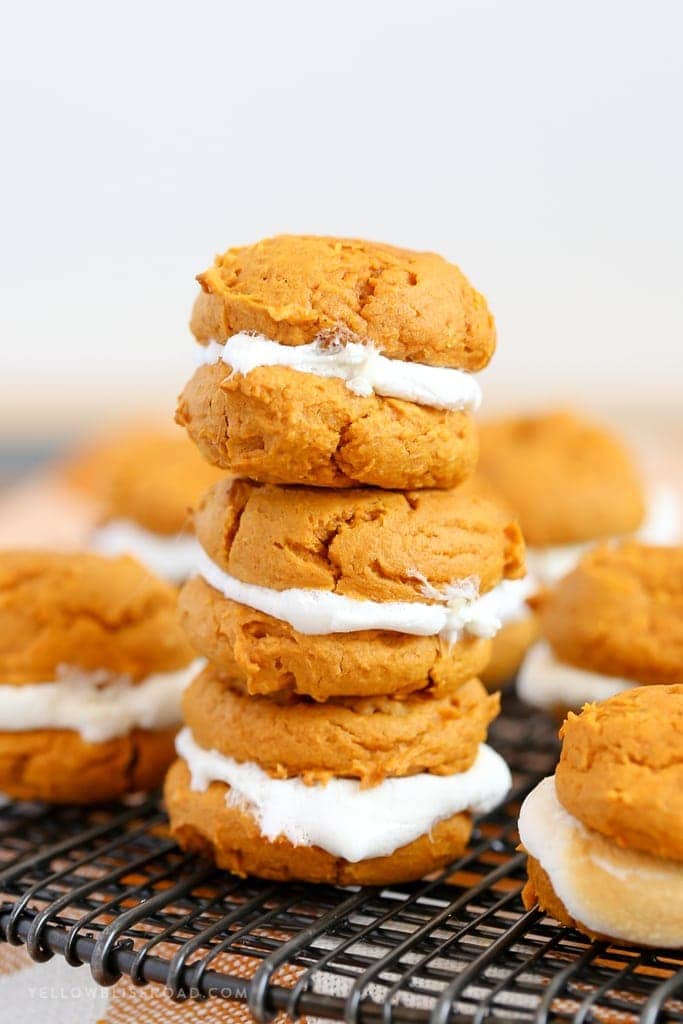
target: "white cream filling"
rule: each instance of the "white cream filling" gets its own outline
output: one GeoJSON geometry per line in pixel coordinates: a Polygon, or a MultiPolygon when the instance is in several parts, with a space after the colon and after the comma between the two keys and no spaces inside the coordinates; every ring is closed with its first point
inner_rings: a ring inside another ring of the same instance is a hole
{"type": "Polygon", "coordinates": [[[189,729],[185,728],[178,735],[175,746],[189,767],[192,790],[205,791],[211,782],[218,781],[230,786],[227,802],[252,814],[257,821],[262,835],[271,841],[283,836],[296,846],[317,846],[335,856],[353,862],[388,855],[430,831],[439,821],[465,811],[475,814],[485,814],[504,799],[511,786],[510,772],[504,760],[487,745],[481,744],[474,764],[465,772],[443,777],[425,773],[399,778],[390,778],[371,788],[362,788],[357,780],[334,778],[324,784],[306,785],[300,778],[274,779],[254,763],[239,763],[214,750],[206,750],[197,744],[189,729]]]}
{"type": "Polygon", "coordinates": [[[481,403],[481,388],[473,376],[463,370],[434,366],[384,357],[373,344],[350,340],[340,333],[336,338],[315,340],[307,344],[295,346],[283,345],[262,335],[241,332],[229,338],[224,345],[212,341],[200,352],[200,364],[214,365],[221,360],[237,374],[246,375],[260,366],[285,366],[302,373],[343,380],[350,391],[362,397],[378,394],[440,409],[476,411],[481,403]]]}
{"type": "Polygon", "coordinates": [[[486,638],[492,638],[502,626],[498,608],[501,598],[498,586],[480,597],[476,579],[457,580],[442,592],[435,589],[418,573],[413,576],[422,583],[423,594],[440,602],[436,603],[360,600],[320,589],[290,588],[281,591],[241,581],[224,571],[202,551],[198,571],[206,582],[228,598],[286,622],[299,632],[308,635],[322,635],[376,629],[423,636],[440,635],[450,643],[455,643],[465,634],[486,638]]]}
{"type": "Polygon", "coordinates": [[[529,574],[533,576],[539,587],[552,586],[574,569],[584,554],[600,542],[596,540],[572,544],[560,545],[542,548],[534,547],[527,547],[525,559],[529,574]]]}
{"type": "Polygon", "coordinates": [[[205,664],[202,658],[176,671],[152,674],[135,685],[125,676],[113,677],[105,670],[87,672],[71,666],[59,666],[57,681],[19,685],[0,685],[0,731],[15,732],[44,729],[63,729],[77,731],[87,742],[100,742],[127,734],[135,728],[157,731],[181,723],[181,699],[183,691],[205,664]]]}
{"type": "Polygon", "coordinates": [[[92,536],[89,545],[92,550],[104,555],[113,556],[128,554],[135,557],[155,574],[174,583],[181,583],[195,572],[201,547],[193,534],[181,534],[168,536],[151,532],[128,520],[119,519],[111,521],[96,530],[92,536]]]}
{"type": "Polygon", "coordinates": [[[667,485],[659,485],[651,491],[646,518],[636,535],[641,542],[652,545],[662,545],[679,544],[682,534],[682,518],[681,505],[677,492],[667,485]]]}
{"type": "Polygon", "coordinates": [[[683,945],[683,864],[622,847],[584,826],[563,807],[557,796],[554,776],[543,780],[526,798],[520,811],[518,826],[521,841],[528,853],[538,861],[547,874],[557,895],[571,916],[596,933],[635,943],[677,948],[683,945]]]}
{"type": "Polygon", "coordinates": [[[529,650],[519,671],[516,684],[518,696],[528,704],[547,710],[559,708],[579,709],[586,703],[603,701],[622,691],[637,686],[637,682],[581,669],[557,660],[549,644],[541,640],[529,650]]]}
{"type": "Polygon", "coordinates": [[[503,580],[495,589],[499,596],[498,615],[502,626],[525,619],[531,615],[531,611],[526,603],[526,599],[538,591],[538,584],[532,575],[528,574],[520,580],[503,580]]]}

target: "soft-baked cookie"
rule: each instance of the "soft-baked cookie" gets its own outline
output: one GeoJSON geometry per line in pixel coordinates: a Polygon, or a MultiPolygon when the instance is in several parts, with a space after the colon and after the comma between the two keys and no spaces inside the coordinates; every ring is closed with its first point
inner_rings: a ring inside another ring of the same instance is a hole
{"type": "Polygon", "coordinates": [[[245,681],[250,693],[289,690],[316,697],[403,693],[430,686],[443,690],[472,677],[486,663],[489,636],[498,628],[496,588],[503,578],[523,574],[523,545],[518,526],[498,505],[468,486],[456,490],[400,493],[369,490],[338,491],[270,486],[240,481],[219,483],[206,495],[195,516],[196,533],[208,556],[200,568],[201,578],[189,582],[181,592],[180,605],[184,625],[197,648],[225,671],[245,681]]]}
{"type": "Polygon", "coordinates": [[[242,480],[221,480],[205,494],[194,516],[196,535],[214,564],[245,582],[280,590],[300,587],[322,589],[351,598],[380,601],[410,601],[437,600],[438,596],[421,593],[426,588],[441,590],[457,580],[477,578],[480,592],[488,592],[503,578],[517,578],[524,573],[524,548],[516,518],[471,485],[448,491],[389,492],[367,489],[339,492],[293,487],[263,486],[242,480]]]}
{"type": "Polygon", "coordinates": [[[481,423],[480,427],[481,449],[478,470],[514,508],[530,549],[570,545],[633,532],[641,525],[645,512],[643,488],[632,458],[619,440],[604,429],[569,412],[556,412],[481,423]]]}
{"type": "Polygon", "coordinates": [[[321,703],[294,696],[265,697],[249,696],[240,681],[224,678],[210,666],[191,683],[183,698],[183,717],[198,743],[206,749],[213,749],[238,761],[257,761],[264,770],[275,777],[299,776],[309,781],[325,781],[331,776],[361,779],[364,784],[375,784],[387,776],[397,777],[426,771],[442,775],[467,770],[499,709],[498,695],[488,695],[479,680],[471,679],[451,694],[438,697],[422,692],[401,700],[389,697],[333,699],[321,703]]]}
{"type": "Polygon", "coordinates": [[[652,547],[629,541],[618,544],[603,544],[585,555],[575,570],[553,587],[530,599],[546,642],[530,652],[518,678],[518,692],[528,702],[563,712],[591,700],[601,700],[621,690],[638,685],[676,683],[683,680],[683,547],[652,547]]]}
{"type": "Polygon", "coordinates": [[[495,329],[485,301],[457,268],[438,255],[361,240],[316,236],[280,235],[243,247],[233,248],[216,257],[213,266],[198,276],[203,291],[194,308],[191,327],[198,341],[222,341],[241,331],[260,333],[290,347],[305,344],[322,332],[342,325],[356,334],[372,337],[387,356],[473,371],[485,368],[495,349],[495,329]]]}
{"type": "Polygon", "coordinates": [[[683,759],[680,752],[683,735],[683,685],[640,687],[612,697],[600,705],[588,705],[580,715],[570,714],[562,729],[563,747],[556,775],[543,781],[527,798],[520,813],[519,833],[529,856],[529,880],[522,895],[526,908],[537,905],[562,922],[598,937],[651,946],[683,948],[683,759]]]}
{"type": "Polygon", "coordinates": [[[562,728],[563,749],[556,771],[557,796],[569,812],[580,818],[587,827],[597,830],[620,846],[641,850],[659,857],[683,861],[683,684],[665,686],[641,687],[614,696],[602,704],[586,706],[580,715],[570,712],[562,728]]]}
{"type": "Polygon", "coordinates": [[[209,487],[224,475],[205,461],[183,433],[158,424],[138,424],[108,434],[69,459],[64,468],[64,476],[71,486],[97,501],[101,507],[100,523],[90,539],[90,546],[101,553],[110,555],[133,554],[158,574],[175,582],[181,581],[190,574],[195,561],[196,545],[193,537],[190,511],[209,487]]]}
{"type": "Polygon", "coordinates": [[[435,254],[414,252],[366,241],[304,236],[280,236],[224,253],[198,278],[203,290],[195,304],[191,326],[197,340],[207,346],[202,363],[180,397],[177,418],[210,461],[237,474],[268,482],[348,488],[360,484],[391,488],[454,486],[472,472],[478,451],[472,418],[481,394],[470,374],[486,366],[495,348],[495,326],[485,301],[456,267],[435,254]]]}
{"type": "Polygon", "coordinates": [[[0,790],[15,797],[86,802],[118,796],[133,789],[158,785],[172,756],[172,741],[180,719],[180,699],[183,688],[199,669],[199,663],[177,620],[176,591],[129,558],[107,559],[91,554],[77,555],[27,551],[0,552],[0,790]]]}

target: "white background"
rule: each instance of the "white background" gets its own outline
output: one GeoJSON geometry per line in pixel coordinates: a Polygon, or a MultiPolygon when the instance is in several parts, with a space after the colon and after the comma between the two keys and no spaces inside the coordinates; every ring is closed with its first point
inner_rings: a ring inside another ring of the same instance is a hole
{"type": "Polygon", "coordinates": [[[19,3],[5,7],[0,58],[3,107],[1,321],[3,362],[0,431],[23,433],[87,421],[146,401],[168,404],[188,374],[194,350],[186,325],[195,289],[193,278],[219,250],[281,231],[359,235],[442,252],[456,260],[489,299],[499,325],[499,351],[484,381],[489,408],[570,399],[599,408],[677,410],[683,377],[683,131],[683,4],[675,0],[633,2],[399,2],[167,3],[19,3]]]}

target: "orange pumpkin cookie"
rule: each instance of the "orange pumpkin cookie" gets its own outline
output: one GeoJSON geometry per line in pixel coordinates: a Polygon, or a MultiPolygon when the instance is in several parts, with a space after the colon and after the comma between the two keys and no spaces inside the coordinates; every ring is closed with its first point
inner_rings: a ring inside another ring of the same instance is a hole
{"type": "Polygon", "coordinates": [[[395,698],[332,700],[320,705],[301,698],[247,697],[238,682],[223,679],[211,668],[197,679],[183,701],[187,725],[177,737],[178,760],[167,776],[165,794],[171,829],[181,846],[208,854],[218,865],[236,873],[285,880],[293,878],[315,882],[380,884],[416,878],[449,862],[461,853],[469,836],[471,815],[488,811],[504,799],[512,780],[502,758],[483,743],[488,723],[498,711],[498,696],[488,696],[478,680],[467,682],[448,699],[424,695],[401,700],[395,698]]]}
{"type": "Polygon", "coordinates": [[[481,449],[478,470],[512,506],[518,516],[527,544],[532,548],[573,544],[632,532],[641,525],[645,512],[643,488],[633,461],[621,442],[604,429],[567,412],[557,412],[481,423],[480,429],[481,449]]]}
{"type": "Polygon", "coordinates": [[[598,705],[587,705],[579,716],[570,712],[562,728],[563,750],[556,772],[557,795],[568,811],[621,846],[645,851],[660,857],[683,861],[683,684],[639,688],[619,694],[598,705]]]}
{"type": "Polygon", "coordinates": [[[322,635],[309,635],[299,632],[288,623],[225,597],[201,577],[195,577],[185,584],[179,596],[181,622],[194,647],[225,675],[242,679],[251,694],[267,694],[281,691],[307,695],[321,702],[335,696],[405,694],[426,688],[437,695],[481,674],[489,659],[492,640],[465,634],[455,644],[440,636],[420,636],[380,629],[322,635]]]}
{"type": "Polygon", "coordinates": [[[18,685],[53,679],[59,665],[72,665],[84,671],[106,670],[136,682],[153,673],[173,671],[186,665],[193,659],[193,650],[179,626],[175,589],[156,578],[131,558],[108,559],[92,554],[72,554],[37,551],[0,551],[0,685],[18,685]]]}
{"type": "Polygon", "coordinates": [[[489,498],[468,485],[454,490],[400,493],[368,489],[338,492],[292,487],[261,486],[243,480],[218,482],[205,496],[194,517],[197,536],[208,555],[220,567],[245,582],[280,590],[300,587],[321,589],[352,598],[381,601],[425,601],[424,585],[442,589],[457,580],[476,577],[480,593],[489,591],[503,578],[517,578],[524,573],[524,546],[517,520],[489,498]]]}
{"type": "Polygon", "coordinates": [[[125,428],[104,437],[70,459],[63,470],[69,482],[101,502],[105,521],[127,519],[153,534],[171,536],[187,529],[191,522],[189,513],[207,489],[224,475],[207,464],[180,431],[153,424],[125,428]]]}
{"type": "Polygon", "coordinates": [[[339,699],[318,703],[297,697],[249,697],[238,681],[226,679],[209,667],[195,679],[185,694],[183,704],[184,719],[199,744],[239,761],[254,761],[274,777],[300,776],[310,781],[326,781],[330,776],[359,778],[366,784],[375,784],[387,776],[398,777],[426,771],[442,775],[466,770],[473,762],[480,744],[485,740],[488,727],[499,711],[498,695],[488,695],[479,680],[470,680],[451,694],[440,697],[422,693],[400,700],[391,697],[339,699]]]}
{"type": "Polygon", "coordinates": [[[197,277],[203,290],[194,307],[191,326],[198,341],[223,341],[239,331],[257,332],[288,346],[310,342],[319,333],[342,325],[355,334],[372,338],[389,357],[475,371],[486,367],[495,347],[495,328],[484,298],[472,287],[458,268],[436,254],[411,251],[368,241],[325,237],[284,235],[266,239],[253,245],[230,249],[215,258],[214,265],[197,277]]]}
{"type": "Polygon", "coordinates": [[[38,800],[50,803],[92,804],[120,798],[130,793],[152,790],[161,785],[167,769],[174,759],[174,739],[177,731],[175,727],[156,730],[135,729],[123,735],[96,742],[87,742],[76,731],[48,729],[8,733],[0,731],[0,790],[17,800],[38,800]]]}
{"type": "Polygon", "coordinates": [[[439,409],[374,394],[363,398],[351,392],[341,380],[316,376],[285,367],[262,366],[245,375],[234,375],[223,362],[198,368],[182,392],[175,417],[208,461],[234,474],[270,483],[303,484],[323,487],[346,488],[363,485],[386,488],[451,487],[466,479],[474,470],[479,450],[474,418],[469,411],[439,409]]]}

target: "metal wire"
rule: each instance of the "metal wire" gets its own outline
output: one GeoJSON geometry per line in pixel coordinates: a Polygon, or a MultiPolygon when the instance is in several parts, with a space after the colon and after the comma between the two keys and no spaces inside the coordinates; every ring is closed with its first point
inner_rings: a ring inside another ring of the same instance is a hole
{"type": "Polygon", "coordinates": [[[236,879],[179,850],[167,834],[165,816],[156,798],[96,809],[50,808],[32,804],[10,804],[0,810],[0,938],[15,944],[23,943],[36,961],[63,954],[72,966],[88,962],[96,982],[110,986],[126,973],[136,984],[163,983],[175,998],[214,996],[246,1001],[257,1020],[266,1021],[283,1009],[293,1020],[304,1014],[361,1024],[423,1021],[432,1024],[485,1024],[496,1021],[622,1024],[683,1022],[683,953],[633,949],[594,942],[521,905],[520,893],[524,880],[524,856],[517,851],[516,816],[521,798],[538,779],[553,770],[558,749],[552,721],[526,711],[510,697],[492,732],[492,742],[510,762],[516,784],[509,803],[479,822],[467,854],[445,871],[422,882],[388,888],[348,889],[236,879]]]}

